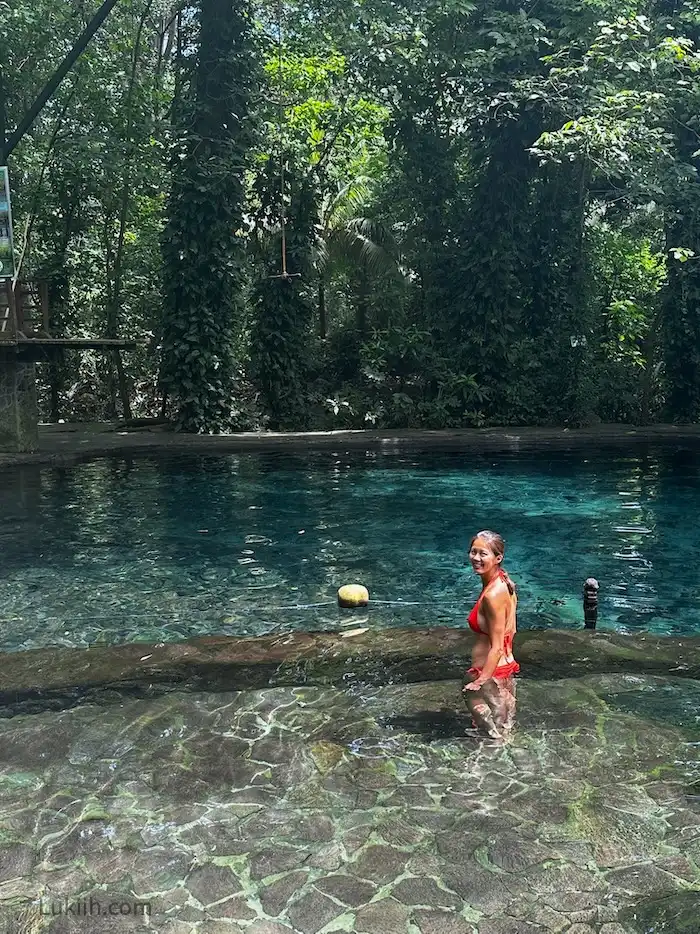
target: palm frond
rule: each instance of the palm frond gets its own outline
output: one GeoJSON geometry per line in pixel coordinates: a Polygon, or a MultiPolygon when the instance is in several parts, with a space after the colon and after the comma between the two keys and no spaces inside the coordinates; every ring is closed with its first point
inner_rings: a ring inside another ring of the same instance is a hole
{"type": "Polygon", "coordinates": [[[365,268],[368,273],[379,276],[398,272],[398,250],[393,250],[393,239],[388,231],[375,221],[365,218],[355,218],[344,227],[334,229],[327,241],[329,257],[340,265],[345,261],[365,268]]]}
{"type": "Polygon", "coordinates": [[[397,259],[400,251],[391,231],[388,226],[376,219],[364,217],[356,217],[348,221],[348,228],[359,237],[371,242],[385,250],[392,258],[397,259]]]}
{"type": "Polygon", "coordinates": [[[314,262],[319,273],[325,272],[329,266],[361,266],[371,275],[381,276],[395,273],[405,280],[406,276],[401,266],[401,256],[399,247],[389,227],[366,214],[374,195],[374,183],[370,177],[358,176],[347,183],[337,191],[327,195],[322,204],[319,223],[315,233],[314,262]]]}
{"type": "Polygon", "coordinates": [[[350,181],[339,190],[329,197],[322,212],[322,220],[325,227],[330,230],[342,226],[355,216],[366,208],[371,199],[373,192],[372,180],[364,176],[358,176],[350,181]]]}

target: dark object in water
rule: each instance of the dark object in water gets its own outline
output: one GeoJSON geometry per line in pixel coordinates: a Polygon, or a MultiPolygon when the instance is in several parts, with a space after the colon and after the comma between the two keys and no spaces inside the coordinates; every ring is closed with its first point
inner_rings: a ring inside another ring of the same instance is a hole
{"type": "Polygon", "coordinates": [[[586,629],[596,629],[598,610],[598,597],[599,585],[597,580],[593,578],[589,578],[584,582],[583,589],[583,600],[584,622],[586,629]]]}

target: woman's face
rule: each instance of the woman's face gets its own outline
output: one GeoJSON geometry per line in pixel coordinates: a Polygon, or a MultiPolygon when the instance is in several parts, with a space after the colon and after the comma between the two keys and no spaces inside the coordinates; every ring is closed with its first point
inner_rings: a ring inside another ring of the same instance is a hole
{"type": "Polygon", "coordinates": [[[501,562],[503,556],[496,556],[492,549],[491,545],[484,539],[477,537],[473,542],[469,554],[469,558],[475,572],[479,574],[485,574],[497,567],[501,562]]]}

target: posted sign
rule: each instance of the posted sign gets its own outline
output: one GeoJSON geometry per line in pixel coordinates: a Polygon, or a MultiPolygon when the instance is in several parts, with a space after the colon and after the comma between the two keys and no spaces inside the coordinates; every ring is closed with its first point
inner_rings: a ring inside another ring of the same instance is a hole
{"type": "Polygon", "coordinates": [[[12,235],[12,221],[10,197],[9,180],[7,167],[0,167],[0,279],[13,277],[15,272],[14,253],[12,235]]]}

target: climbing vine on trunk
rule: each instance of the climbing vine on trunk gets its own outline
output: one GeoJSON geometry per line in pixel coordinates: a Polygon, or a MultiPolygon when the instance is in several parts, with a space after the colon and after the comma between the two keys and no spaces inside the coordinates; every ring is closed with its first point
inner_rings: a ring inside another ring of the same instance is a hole
{"type": "Polygon", "coordinates": [[[165,313],[163,327],[162,386],[175,402],[177,427],[187,431],[216,432],[226,428],[231,418],[233,383],[237,365],[236,346],[242,328],[245,281],[245,249],[242,235],[244,203],[244,173],[253,136],[250,108],[257,78],[253,46],[252,20],[247,0],[201,0],[199,53],[189,93],[190,107],[183,107],[183,120],[173,152],[173,177],[167,222],[163,238],[165,313]]]}
{"type": "Polygon", "coordinates": [[[318,218],[318,209],[313,185],[307,180],[300,180],[293,170],[289,190],[289,208],[286,229],[286,262],[291,278],[281,277],[280,236],[271,236],[266,244],[267,266],[254,290],[253,301],[254,320],[251,338],[251,358],[252,368],[265,410],[269,415],[269,426],[273,428],[298,429],[306,427],[308,414],[308,382],[307,377],[314,312],[313,301],[314,283],[309,281],[312,273],[312,247],[314,226],[318,218]]]}
{"type": "Polygon", "coordinates": [[[595,346],[587,284],[589,272],[584,230],[587,195],[588,168],[582,161],[543,167],[535,191],[534,223],[528,240],[529,304],[527,318],[528,330],[533,340],[532,381],[532,407],[540,420],[575,425],[584,423],[595,406],[591,366],[591,350],[595,346]]]}
{"type": "Polygon", "coordinates": [[[492,388],[492,405],[503,419],[521,416],[518,400],[512,393],[519,362],[517,342],[522,334],[522,310],[526,300],[528,282],[527,223],[531,186],[536,167],[528,151],[537,134],[536,121],[527,114],[501,124],[494,122],[487,128],[478,151],[484,166],[477,179],[472,203],[464,227],[470,233],[463,254],[460,288],[455,297],[454,339],[459,349],[463,371],[475,370],[479,381],[492,388]]]}

